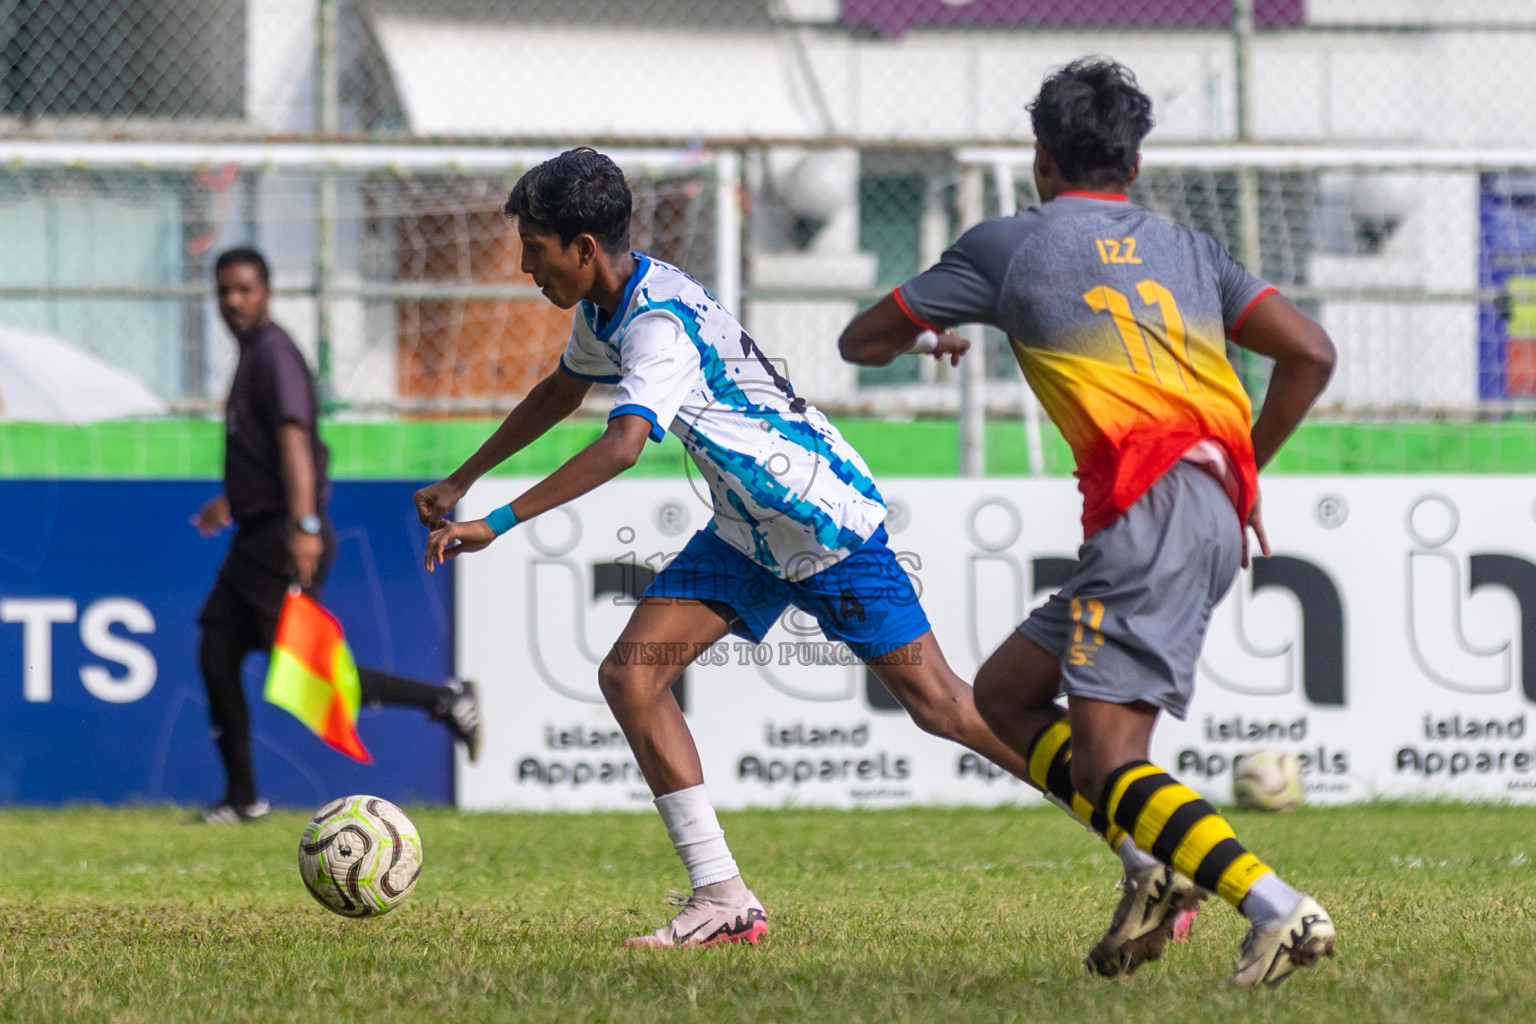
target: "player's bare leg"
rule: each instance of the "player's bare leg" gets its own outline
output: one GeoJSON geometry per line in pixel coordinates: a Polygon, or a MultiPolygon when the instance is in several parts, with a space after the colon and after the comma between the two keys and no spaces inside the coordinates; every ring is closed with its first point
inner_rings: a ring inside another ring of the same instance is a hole
{"type": "Polygon", "coordinates": [[[1011,633],[978,671],[975,683],[976,700],[980,712],[992,731],[1004,742],[1016,750],[1027,751],[1044,729],[1060,719],[1060,710],[1055,701],[1060,686],[1060,659],[1017,631],[1011,633]]]}
{"type": "Polygon", "coordinates": [[[1111,773],[1128,762],[1148,759],[1151,735],[1158,715],[1157,709],[1144,702],[1121,704],[1083,698],[1069,698],[1069,713],[1074,739],[1074,754],[1071,765],[1073,780],[1080,792],[1099,794],[1111,773]]]}
{"type": "Polygon", "coordinates": [[[1293,889],[1238,842],[1230,826],[1202,799],[1148,761],[1149,741],[1158,710],[1142,702],[1122,704],[1071,696],[1068,709],[1076,748],[1071,767],[1074,785],[1084,791],[1101,793],[1100,802],[1112,820],[1164,863],[1223,897],[1249,919],[1251,926],[1242,944],[1231,983],[1244,988],[1278,984],[1298,968],[1314,966],[1321,957],[1335,955],[1335,931],[1332,921],[1316,900],[1293,889]]]}
{"type": "Polygon", "coordinates": [[[1022,780],[1029,782],[1026,759],[993,733],[977,709],[972,686],[959,677],[949,666],[931,630],[902,648],[866,662],[891,694],[907,711],[917,726],[926,732],[949,739],[981,755],[1022,780]]]}
{"type": "Polygon", "coordinates": [[[654,795],[670,838],[689,873],[693,894],[673,898],[680,911],[656,932],[626,939],[625,946],[660,947],[748,942],[755,945],[767,931],[766,915],[756,897],[745,887],[703,786],[703,775],[696,745],[671,688],[696,653],[724,637],[730,628],[725,618],[701,601],[646,598],[640,602],[622,634],[599,668],[599,685],[654,795]]]}
{"type": "Polygon", "coordinates": [[[1124,876],[1118,884],[1121,894],[1109,927],[1084,960],[1089,969],[1106,977],[1133,972],[1143,963],[1160,958],[1169,938],[1186,939],[1205,892],[1142,850],[1095,805],[1098,790],[1086,790],[1075,784],[1079,755],[1075,729],[1070,728],[1055,700],[1060,684],[1060,659],[1021,633],[1012,633],[977,673],[976,698],[981,715],[1000,738],[1025,755],[1030,774],[1026,780],[1046,793],[1047,798],[1103,837],[1123,862],[1124,876]],[[1095,800],[1084,798],[1083,793],[1094,793],[1095,800]]]}
{"type": "Polygon", "coordinates": [[[703,784],[702,770],[694,740],[671,689],[695,653],[725,637],[729,628],[727,621],[705,602],[687,600],[643,598],[599,669],[599,686],[626,737],[638,765],[655,796],[703,784]]]}

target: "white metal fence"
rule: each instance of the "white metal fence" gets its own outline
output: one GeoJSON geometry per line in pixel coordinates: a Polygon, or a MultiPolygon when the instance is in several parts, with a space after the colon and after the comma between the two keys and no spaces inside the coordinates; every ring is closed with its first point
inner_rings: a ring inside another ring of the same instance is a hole
{"type": "MultiPolygon", "coordinates": [[[[272,259],[280,319],[313,355],[335,401],[358,409],[472,411],[504,406],[552,362],[565,330],[516,269],[516,242],[496,213],[518,171],[569,143],[591,142],[614,152],[637,186],[636,244],[688,268],[736,307],[767,350],[786,360],[799,389],[830,408],[881,413],[971,413],[1029,407],[1002,338],[962,374],[910,358],[877,372],[845,366],[832,353],[837,331],[858,308],[933,261],[967,223],[1033,202],[1026,105],[1049,67],[1094,51],[1126,61],[1154,99],[1157,122],[1134,198],[1176,221],[1207,231],[1323,320],[1342,350],[1324,411],[1351,417],[1483,417],[1524,411],[1536,393],[1536,262],[1536,0],[1381,3],[1377,0],[605,0],[505,4],[484,0],[29,0],[0,7],[0,324],[51,331],[136,373],[173,402],[194,406],[218,400],[233,353],[211,310],[209,268],[221,248],[254,242],[272,259]]],[[[1263,387],[1264,366],[1234,355],[1254,391],[1263,387]]]]}

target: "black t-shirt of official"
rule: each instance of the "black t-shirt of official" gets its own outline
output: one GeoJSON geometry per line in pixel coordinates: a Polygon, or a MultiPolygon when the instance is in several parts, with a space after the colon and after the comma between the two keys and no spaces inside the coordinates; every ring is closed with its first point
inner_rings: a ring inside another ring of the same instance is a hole
{"type": "Polygon", "coordinates": [[[329,501],[328,450],[318,437],[317,424],[319,408],[314,380],[297,346],[282,329],[270,323],[238,339],[240,352],[226,408],[226,443],[224,483],[232,517],[238,522],[290,513],[277,432],[284,422],[293,422],[304,428],[315,457],[317,504],[322,511],[329,501]]]}

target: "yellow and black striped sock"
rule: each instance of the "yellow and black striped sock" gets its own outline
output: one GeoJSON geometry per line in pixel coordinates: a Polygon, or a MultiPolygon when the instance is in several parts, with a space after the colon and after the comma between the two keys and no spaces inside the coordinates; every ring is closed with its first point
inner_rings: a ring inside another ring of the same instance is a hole
{"type": "Polygon", "coordinates": [[[1093,805],[1073,788],[1070,777],[1071,733],[1065,713],[1040,732],[1032,742],[1026,755],[1029,777],[1052,801],[1084,825],[1104,838],[1112,849],[1117,849],[1127,833],[1115,825],[1103,811],[1093,805]]]}
{"type": "Polygon", "coordinates": [[[1274,872],[1239,843],[1231,827],[1202,797],[1147,761],[1133,761],[1121,767],[1108,777],[1101,802],[1111,820],[1131,835],[1137,846],[1238,908],[1256,879],[1274,872]]]}

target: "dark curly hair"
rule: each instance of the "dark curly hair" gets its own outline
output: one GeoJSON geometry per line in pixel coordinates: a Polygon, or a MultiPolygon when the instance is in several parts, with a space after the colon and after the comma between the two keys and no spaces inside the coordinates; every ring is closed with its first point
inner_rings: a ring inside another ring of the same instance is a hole
{"type": "Polygon", "coordinates": [[[249,265],[255,268],[263,285],[270,286],[270,273],[268,263],[261,253],[253,248],[245,247],[237,247],[224,252],[217,258],[214,270],[215,276],[227,267],[237,265],[249,265]]]}
{"type": "Polygon", "coordinates": [[[591,234],[609,255],[628,251],[632,196],[622,172],[611,159],[589,147],[579,147],[565,152],[526,171],[516,183],[503,209],[504,215],[558,236],[567,247],[581,233],[591,234]]]}
{"type": "Polygon", "coordinates": [[[1133,72],[1109,58],[1095,56],[1077,60],[1049,74],[1036,98],[1028,106],[1035,137],[1054,160],[1064,180],[1100,188],[1128,183],[1134,172],[1140,144],[1154,125],[1151,100],[1138,86],[1133,72]]]}

